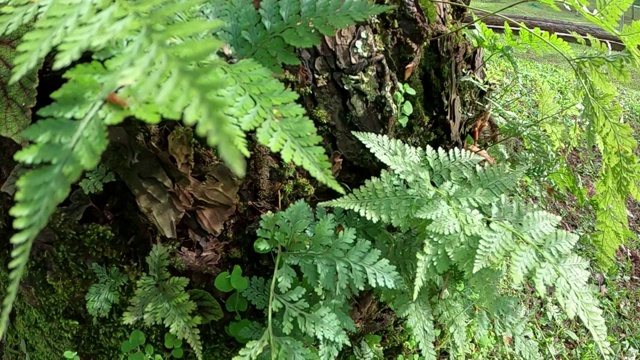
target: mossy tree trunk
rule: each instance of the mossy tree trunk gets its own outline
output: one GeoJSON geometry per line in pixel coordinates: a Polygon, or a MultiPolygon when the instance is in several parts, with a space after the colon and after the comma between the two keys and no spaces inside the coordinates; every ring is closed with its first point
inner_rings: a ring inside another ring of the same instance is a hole
{"type": "MultiPolygon", "coordinates": [[[[483,78],[481,49],[475,49],[459,29],[466,12],[464,7],[428,0],[397,0],[398,9],[367,23],[341,30],[332,38],[325,37],[321,45],[298,52],[304,65],[289,70],[296,78],[294,87],[302,94],[305,105],[327,139],[331,150],[332,160],[343,159],[341,164],[372,169],[377,168],[368,153],[351,134],[353,130],[388,134],[417,146],[431,145],[448,147],[461,146],[474,121],[482,110],[484,92],[463,78],[483,78]],[[392,99],[399,83],[407,83],[417,92],[415,96],[405,96],[412,104],[414,110],[405,128],[397,122],[398,107],[392,99]]],[[[348,183],[360,177],[345,169],[338,175],[341,181],[348,183]]],[[[465,4],[470,0],[454,0],[465,4]]]]}

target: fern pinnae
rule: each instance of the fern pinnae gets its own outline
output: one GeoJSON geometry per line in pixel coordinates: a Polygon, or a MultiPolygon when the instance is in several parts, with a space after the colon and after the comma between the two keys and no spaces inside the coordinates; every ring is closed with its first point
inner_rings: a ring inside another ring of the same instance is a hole
{"type": "MultiPolygon", "coordinates": [[[[383,182],[375,178],[383,189],[368,193],[366,205],[360,204],[349,195],[327,203],[328,206],[362,211],[375,209],[376,220],[386,223],[398,222],[397,226],[403,231],[416,227],[423,244],[412,249],[419,254],[413,272],[413,301],[417,300],[423,292],[429,293],[429,299],[447,300],[446,308],[440,301],[434,301],[434,318],[445,326],[447,333],[452,337],[451,354],[463,355],[469,352],[467,343],[468,323],[474,321],[469,312],[471,306],[486,306],[479,301],[488,301],[500,293],[501,285],[517,286],[528,280],[532,282],[541,296],[546,296],[548,287],[555,286],[554,297],[569,317],[578,317],[589,331],[604,357],[610,353],[610,346],[606,340],[607,332],[602,314],[586,281],[588,274],[585,262],[571,252],[578,236],[557,230],[560,219],[556,216],[529,207],[514,195],[518,174],[503,167],[496,167],[489,176],[482,167],[476,167],[474,172],[470,171],[467,164],[455,164],[463,153],[438,151],[428,151],[422,168],[428,171],[440,171],[440,181],[436,182],[435,190],[417,198],[424,203],[419,210],[406,213],[404,219],[391,217],[399,210],[388,205],[394,202],[392,189],[400,183],[417,194],[421,194],[417,189],[435,186],[418,181],[404,181],[405,176],[384,170],[380,175],[389,178],[383,182]],[[457,194],[466,193],[469,198],[459,202],[457,194]],[[463,168],[463,177],[455,172],[456,166],[463,168]],[[491,178],[485,190],[483,180],[491,178]],[[466,286],[458,289],[453,283],[466,286]]],[[[535,354],[532,348],[535,344],[522,335],[526,328],[521,325],[499,329],[496,324],[497,335],[515,331],[513,336],[522,342],[517,349],[517,354],[535,354]]],[[[511,307],[506,314],[491,313],[497,321],[504,317],[508,323],[518,324],[520,316],[511,307]]],[[[377,148],[392,148],[397,140],[374,137],[377,148]]],[[[385,160],[391,163],[405,153],[397,152],[385,160]]],[[[353,192],[366,191],[371,185],[366,184],[353,192]]],[[[363,142],[370,141],[363,137],[363,142]]]]}
{"type": "MultiPolygon", "coordinates": [[[[610,72],[617,74],[622,67],[613,64],[630,61],[640,65],[640,36],[636,36],[640,28],[640,21],[633,21],[631,25],[626,25],[618,31],[619,21],[625,11],[632,4],[632,0],[596,2],[594,14],[577,2],[562,1],[562,3],[579,13],[586,19],[622,40],[627,51],[611,56],[606,48],[592,37],[588,37],[593,48],[602,50],[597,56],[577,58],[568,43],[555,35],[536,29],[530,29],[524,24],[520,24],[519,41],[511,35],[506,38],[513,45],[525,44],[536,47],[540,53],[545,47],[557,53],[565,59],[575,74],[579,90],[583,95],[584,114],[588,122],[588,136],[597,138],[596,143],[602,155],[602,164],[596,184],[596,233],[592,238],[594,243],[599,250],[598,257],[601,265],[610,266],[615,252],[630,236],[626,211],[626,199],[628,195],[639,195],[638,185],[635,180],[640,172],[640,160],[633,154],[637,146],[629,124],[619,122],[621,117],[619,105],[609,106],[617,91],[610,78],[603,78],[599,70],[604,61],[610,72]],[[613,172],[611,166],[617,168],[613,172]]],[[[505,19],[505,24],[513,21],[507,16],[495,14],[505,19]]]]}
{"type": "MultiPolygon", "coordinates": [[[[10,273],[9,277],[10,281],[0,315],[0,337],[3,337],[7,329],[8,320],[17,294],[21,278],[24,273],[33,242],[39,233],[46,225],[49,218],[54,212],[58,204],[65,200],[69,193],[71,184],[79,179],[83,171],[97,166],[101,153],[107,148],[106,129],[96,115],[105,102],[99,101],[93,104],[87,114],[75,124],[69,139],[56,155],[48,159],[43,167],[29,172],[21,177],[16,184],[18,189],[15,195],[16,205],[8,212],[15,218],[12,226],[20,231],[12,236],[10,240],[14,247],[9,265],[10,273]],[[40,186],[45,180],[50,186],[40,186]]],[[[43,133],[27,130],[23,134],[24,138],[37,142],[16,153],[15,159],[29,165],[39,163],[44,155],[37,151],[32,154],[43,142],[43,133]]],[[[55,125],[51,122],[48,131],[55,131],[55,125]]]]}

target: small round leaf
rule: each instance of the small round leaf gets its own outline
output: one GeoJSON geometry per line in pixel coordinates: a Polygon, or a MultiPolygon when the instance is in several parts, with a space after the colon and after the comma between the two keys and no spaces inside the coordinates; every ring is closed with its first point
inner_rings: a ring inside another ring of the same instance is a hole
{"type": "Polygon", "coordinates": [[[415,95],[416,93],[416,91],[412,88],[411,88],[409,84],[405,84],[404,87],[405,94],[406,93],[410,95],[415,95]]]}
{"type": "Polygon", "coordinates": [[[129,340],[126,340],[122,343],[121,348],[121,352],[125,354],[136,348],[129,340]]]}
{"type": "Polygon", "coordinates": [[[244,290],[248,287],[248,280],[247,278],[242,276],[242,270],[240,266],[236,265],[235,265],[233,270],[231,276],[230,280],[233,287],[240,292],[244,290]]]}
{"type": "Polygon", "coordinates": [[[245,343],[249,341],[249,339],[247,339],[239,335],[241,330],[250,326],[251,322],[250,321],[246,319],[242,319],[242,320],[236,322],[236,321],[230,323],[227,331],[229,335],[233,336],[236,340],[237,341],[241,343],[245,343]]]}
{"type": "Polygon", "coordinates": [[[165,333],[164,340],[164,346],[169,349],[172,349],[174,346],[174,340],[176,339],[174,335],[170,333],[165,333]]]}
{"type": "Polygon", "coordinates": [[[65,351],[63,354],[64,358],[67,359],[74,359],[76,357],[77,353],[78,352],[69,351],[65,351]]]}
{"type": "Polygon", "coordinates": [[[225,304],[226,309],[231,312],[234,311],[241,312],[246,311],[248,307],[248,303],[246,299],[243,297],[237,292],[235,292],[228,298],[225,304]]]}
{"type": "Polygon", "coordinates": [[[402,113],[408,116],[409,114],[410,116],[413,112],[413,107],[411,103],[412,102],[405,102],[402,107],[402,113]]]}
{"type": "Polygon", "coordinates": [[[254,251],[255,251],[262,254],[270,252],[272,248],[271,244],[265,239],[259,239],[254,242],[254,251]]]}
{"type": "Polygon", "coordinates": [[[233,287],[231,283],[231,277],[228,271],[227,271],[220,273],[216,278],[214,282],[215,287],[219,290],[223,292],[229,292],[233,291],[233,287]]]}
{"type": "Polygon", "coordinates": [[[143,353],[139,351],[136,352],[128,356],[128,360],[145,360],[145,357],[143,353]]]}
{"type": "Polygon", "coordinates": [[[146,339],[145,335],[139,330],[134,330],[131,334],[129,338],[129,340],[134,347],[142,345],[145,343],[146,339]]]}
{"type": "Polygon", "coordinates": [[[147,344],[145,347],[145,353],[148,355],[153,355],[154,351],[154,347],[150,344],[147,344]]]}
{"type": "Polygon", "coordinates": [[[184,352],[182,348],[175,348],[171,353],[171,355],[175,358],[180,359],[184,356],[183,355],[184,352]]]}

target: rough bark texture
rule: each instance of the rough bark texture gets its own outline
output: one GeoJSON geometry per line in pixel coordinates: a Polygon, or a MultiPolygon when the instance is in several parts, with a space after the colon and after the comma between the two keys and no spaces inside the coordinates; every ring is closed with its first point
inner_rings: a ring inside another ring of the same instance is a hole
{"type": "MultiPolygon", "coordinates": [[[[460,32],[450,34],[450,30],[459,25],[465,14],[464,8],[428,1],[402,0],[395,11],[366,24],[351,27],[338,32],[334,38],[325,37],[320,46],[300,51],[299,55],[303,62],[301,68],[288,70],[298,74],[297,90],[304,95],[303,100],[309,112],[322,128],[333,149],[351,165],[372,170],[378,167],[368,153],[352,135],[351,131],[363,131],[388,134],[418,146],[429,144],[436,146],[461,146],[474,121],[483,110],[482,101],[484,93],[472,83],[460,80],[466,75],[483,79],[481,50],[473,48],[460,32]],[[416,96],[407,98],[412,102],[415,110],[407,126],[402,128],[396,121],[397,110],[392,98],[399,82],[408,83],[418,92],[416,96]]],[[[344,174],[342,181],[351,182],[353,174],[344,174]]]]}

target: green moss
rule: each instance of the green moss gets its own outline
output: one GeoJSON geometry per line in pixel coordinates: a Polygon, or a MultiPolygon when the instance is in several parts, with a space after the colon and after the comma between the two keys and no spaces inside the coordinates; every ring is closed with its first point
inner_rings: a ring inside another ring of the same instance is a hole
{"type": "Polygon", "coordinates": [[[302,178],[291,179],[285,182],[282,187],[282,198],[285,204],[291,203],[296,200],[302,198],[307,199],[315,193],[315,189],[308,179],[300,177],[302,178]]]}
{"type": "Polygon", "coordinates": [[[309,86],[305,86],[297,89],[295,90],[301,95],[308,95],[312,94],[312,88],[309,86]]]}
{"type": "Polygon", "coordinates": [[[315,108],[311,110],[310,114],[312,119],[320,123],[324,124],[328,123],[329,118],[328,117],[328,113],[323,109],[319,108],[315,108]]]}
{"type": "Polygon", "coordinates": [[[436,11],[434,3],[430,0],[420,0],[419,3],[429,23],[434,23],[436,19],[436,11]]]}
{"type": "MultiPolygon", "coordinates": [[[[125,298],[118,308],[114,309],[110,317],[96,324],[86,310],[85,295],[88,289],[95,280],[93,272],[89,269],[89,263],[95,261],[105,264],[123,265],[118,263],[126,260],[119,250],[118,242],[109,228],[97,225],[83,227],[75,225],[69,226],[59,218],[50,224],[56,236],[50,244],[36,244],[37,249],[32,256],[18,296],[4,348],[12,350],[3,351],[3,360],[24,359],[24,355],[19,351],[21,339],[25,342],[27,352],[31,359],[46,360],[59,360],[65,350],[76,350],[82,358],[101,360],[110,360],[118,358],[121,341],[126,338],[130,328],[121,324],[120,317],[125,298]]],[[[3,287],[7,285],[8,275],[4,267],[0,273],[0,281],[3,287]]],[[[3,253],[3,263],[7,263],[8,253],[3,253]]]]}

